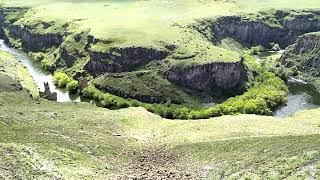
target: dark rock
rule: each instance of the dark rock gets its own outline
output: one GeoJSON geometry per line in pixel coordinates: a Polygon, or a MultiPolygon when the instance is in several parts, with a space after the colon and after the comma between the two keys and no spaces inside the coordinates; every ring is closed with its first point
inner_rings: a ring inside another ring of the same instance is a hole
{"type": "Polygon", "coordinates": [[[301,35],[309,32],[320,31],[320,20],[319,16],[317,12],[311,11],[304,11],[292,13],[289,11],[285,11],[277,10],[270,14],[268,18],[272,19],[276,22],[269,22],[265,19],[261,19],[243,16],[228,16],[220,17],[216,19],[208,19],[200,22],[199,24],[195,25],[196,29],[203,34],[210,40],[218,44],[223,38],[228,37],[234,38],[236,40],[250,46],[259,45],[268,46],[272,42],[277,43],[283,48],[284,48],[291,44],[301,35]]]}
{"type": "Polygon", "coordinates": [[[169,53],[168,51],[154,48],[150,47],[127,47],[123,48],[117,47],[113,47],[107,52],[100,52],[90,51],[90,60],[84,68],[86,70],[92,75],[96,76],[106,72],[122,72],[129,71],[133,70],[138,67],[146,64],[151,61],[157,60],[161,60],[167,57],[169,53]]]}
{"type": "Polygon", "coordinates": [[[303,35],[298,38],[295,43],[287,48],[280,59],[280,62],[288,68],[295,67],[300,71],[315,77],[320,77],[320,33],[309,33],[304,35],[303,35]]]}
{"type": "Polygon", "coordinates": [[[44,83],[45,91],[43,92],[38,92],[40,93],[40,97],[43,98],[48,99],[46,100],[57,101],[57,93],[55,92],[51,92],[50,88],[48,83],[44,83]]]}
{"type": "Polygon", "coordinates": [[[245,66],[242,61],[238,62],[229,62],[231,63],[223,62],[217,62],[209,64],[198,65],[187,67],[174,67],[169,70],[167,74],[167,79],[177,84],[188,88],[193,89],[200,91],[213,92],[213,94],[217,95],[223,92],[229,92],[232,94],[237,94],[243,91],[245,83],[247,79],[247,70],[245,66]]]}
{"type": "Polygon", "coordinates": [[[21,39],[22,47],[24,50],[29,51],[37,52],[42,51],[48,48],[54,47],[58,47],[63,41],[63,35],[62,35],[58,33],[49,33],[43,34],[32,31],[33,28],[31,27],[24,26],[20,25],[16,25],[12,22],[10,22],[6,21],[6,14],[11,11],[18,11],[21,9],[9,8],[2,8],[0,11],[0,27],[1,25],[0,37],[4,39],[8,45],[10,42],[8,38],[5,34],[3,30],[3,28],[5,28],[9,31],[9,35],[13,37],[21,39]]]}
{"type": "Polygon", "coordinates": [[[78,84],[80,92],[82,92],[88,85],[88,80],[86,78],[80,77],[78,79],[78,84]]]}

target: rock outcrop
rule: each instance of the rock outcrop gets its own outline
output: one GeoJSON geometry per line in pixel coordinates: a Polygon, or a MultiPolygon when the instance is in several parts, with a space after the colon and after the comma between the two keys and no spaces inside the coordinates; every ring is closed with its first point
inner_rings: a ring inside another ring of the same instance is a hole
{"type": "Polygon", "coordinates": [[[111,47],[109,51],[105,52],[101,52],[91,51],[90,54],[90,61],[86,64],[85,69],[91,74],[95,76],[99,75],[106,72],[122,72],[129,71],[133,70],[138,67],[146,64],[150,62],[150,61],[161,60],[167,57],[169,53],[168,51],[155,48],[151,47],[136,47],[111,47]]]}
{"type": "Polygon", "coordinates": [[[206,92],[210,92],[214,95],[227,94],[236,94],[242,92],[244,89],[245,82],[247,81],[247,70],[242,60],[238,62],[217,62],[208,64],[189,66],[191,67],[181,67],[177,66],[170,69],[167,74],[167,78],[171,81],[177,84],[188,88],[206,92]]]}
{"type": "Polygon", "coordinates": [[[48,83],[44,83],[44,87],[45,91],[43,92],[38,92],[40,93],[40,97],[51,101],[57,101],[57,93],[55,92],[51,92],[50,88],[48,83]]]}
{"type": "Polygon", "coordinates": [[[270,12],[262,12],[258,15],[232,16],[226,16],[213,19],[209,19],[202,21],[194,27],[213,42],[218,44],[223,38],[230,37],[244,44],[251,46],[259,45],[268,46],[270,42],[278,43],[283,48],[284,48],[293,43],[301,35],[309,32],[320,31],[320,13],[317,11],[287,11],[277,10],[270,12]]]}
{"type": "MultiPolygon", "coordinates": [[[[5,40],[7,44],[11,44],[10,37],[12,37],[20,40],[22,48],[26,51],[38,52],[43,51],[48,48],[54,47],[58,47],[63,41],[63,34],[57,33],[42,33],[36,32],[34,31],[35,27],[30,27],[23,25],[17,25],[12,22],[6,20],[6,15],[11,11],[19,11],[20,9],[11,8],[7,9],[1,9],[0,12],[0,26],[2,30],[1,31],[0,36],[5,40]]],[[[51,26],[47,24],[43,26],[51,26]]]]}
{"type": "Polygon", "coordinates": [[[300,71],[308,74],[315,77],[320,77],[320,32],[315,32],[317,33],[311,33],[305,34],[299,37],[294,44],[288,47],[283,54],[280,60],[282,64],[283,64],[287,67],[292,68],[290,67],[295,67],[300,71]]]}
{"type": "MultiPolygon", "coordinates": [[[[58,47],[63,41],[63,36],[60,34],[50,33],[42,34],[33,32],[28,29],[28,27],[20,25],[21,26],[9,24],[11,25],[5,25],[8,30],[10,36],[21,39],[21,45],[23,49],[29,52],[29,51],[36,52],[43,51],[49,48],[54,47],[58,47]]],[[[6,43],[10,43],[7,38],[6,43]]]]}

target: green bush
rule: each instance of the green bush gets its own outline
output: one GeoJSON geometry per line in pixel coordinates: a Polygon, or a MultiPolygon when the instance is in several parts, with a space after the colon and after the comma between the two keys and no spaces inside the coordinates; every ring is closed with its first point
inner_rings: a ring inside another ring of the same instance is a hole
{"type": "Polygon", "coordinates": [[[58,71],[54,74],[53,78],[54,82],[57,86],[61,88],[65,88],[66,87],[68,83],[70,83],[73,79],[71,78],[66,74],[60,71],[58,71]]]}
{"type": "Polygon", "coordinates": [[[260,46],[252,47],[250,50],[250,54],[252,55],[256,55],[261,52],[265,50],[264,49],[260,44],[260,46]]]}
{"type": "Polygon", "coordinates": [[[41,64],[41,66],[44,70],[49,71],[53,68],[54,65],[53,62],[48,59],[43,59],[40,64],[41,64]]]}
{"type": "Polygon", "coordinates": [[[66,73],[60,71],[56,71],[53,77],[54,84],[61,88],[67,88],[68,91],[72,93],[76,93],[78,89],[78,82],[72,78],[67,75],[66,73]]]}
{"type": "Polygon", "coordinates": [[[83,95],[85,98],[92,99],[96,100],[100,105],[101,106],[105,108],[114,109],[126,108],[132,106],[137,106],[137,101],[132,101],[122,98],[112,95],[108,93],[104,93],[97,89],[93,84],[88,84],[90,85],[83,90],[83,95]]]}
{"type": "Polygon", "coordinates": [[[72,80],[67,84],[66,88],[67,86],[68,91],[72,93],[76,93],[78,89],[78,82],[76,80],[72,80]]]}

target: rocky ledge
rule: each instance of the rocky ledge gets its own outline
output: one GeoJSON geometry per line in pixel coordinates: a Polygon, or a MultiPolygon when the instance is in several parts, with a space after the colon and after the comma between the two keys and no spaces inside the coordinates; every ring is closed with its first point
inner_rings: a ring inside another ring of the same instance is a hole
{"type": "Polygon", "coordinates": [[[247,71],[246,67],[242,61],[237,62],[217,62],[208,64],[183,67],[176,66],[171,68],[167,73],[167,77],[170,81],[182,86],[192,89],[205,92],[209,92],[214,95],[227,94],[237,94],[243,91],[247,80],[247,71]]]}
{"type": "Polygon", "coordinates": [[[223,39],[227,37],[230,37],[248,46],[260,45],[267,46],[271,43],[278,43],[283,48],[284,48],[293,43],[299,36],[303,34],[320,30],[320,11],[298,11],[292,10],[288,11],[282,10],[273,10],[269,12],[262,12],[253,15],[233,16],[227,16],[203,20],[194,26],[198,31],[205,35],[208,39],[217,44],[223,39]]]}
{"type": "Polygon", "coordinates": [[[287,67],[291,68],[295,67],[297,70],[315,77],[320,77],[320,32],[314,32],[316,33],[311,33],[305,34],[299,37],[294,44],[288,47],[282,56],[280,60],[282,64],[283,64],[287,67]]]}
{"type": "Polygon", "coordinates": [[[167,57],[169,53],[167,50],[163,50],[151,47],[137,47],[131,46],[133,47],[112,47],[106,52],[101,52],[91,51],[89,52],[90,56],[90,61],[85,65],[85,69],[91,74],[95,76],[102,74],[106,72],[124,72],[133,70],[136,68],[146,64],[152,61],[162,60],[167,57]]]}

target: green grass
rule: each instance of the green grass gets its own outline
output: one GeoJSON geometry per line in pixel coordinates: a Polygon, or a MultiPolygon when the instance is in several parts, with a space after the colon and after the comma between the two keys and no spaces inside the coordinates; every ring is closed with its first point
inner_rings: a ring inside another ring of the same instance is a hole
{"type": "MultiPolygon", "coordinates": [[[[289,166],[289,170],[285,169],[285,172],[291,171],[292,168],[316,159],[320,156],[316,153],[307,156],[311,152],[318,152],[317,142],[319,138],[316,134],[320,133],[320,124],[318,120],[319,110],[306,111],[292,118],[284,119],[251,115],[229,116],[207,120],[189,121],[165,120],[140,108],[129,108],[115,111],[99,108],[86,103],[75,104],[71,103],[58,103],[41,100],[36,101],[29,98],[27,94],[10,92],[0,92],[0,103],[1,107],[0,128],[1,157],[9,169],[15,169],[16,171],[6,171],[0,174],[13,173],[26,177],[41,178],[57,173],[68,179],[73,178],[89,178],[104,179],[124,163],[135,157],[132,153],[141,151],[144,147],[153,148],[164,144],[174,153],[181,154],[183,158],[192,157],[192,163],[201,167],[206,161],[220,168],[215,169],[214,173],[219,173],[222,167],[229,168],[228,163],[237,162],[238,166],[228,169],[233,172],[242,171],[246,172],[246,163],[253,162],[266,163],[257,174],[264,175],[259,172],[273,170],[278,173],[283,170],[282,166],[289,166]],[[38,174],[37,168],[42,166],[43,162],[53,165],[42,169],[44,173],[38,174]],[[23,153],[26,149],[33,152],[31,155],[23,153]],[[12,155],[8,155],[7,149],[13,149],[12,155]],[[293,136],[309,135],[305,138],[293,136]],[[39,157],[34,159],[34,154],[39,157]],[[32,163],[36,164],[33,168],[32,163]]],[[[252,169],[256,168],[252,164],[252,169]]]]}
{"type": "Polygon", "coordinates": [[[34,81],[31,76],[30,76],[28,71],[25,66],[21,65],[23,64],[21,63],[9,53],[7,52],[0,51],[0,64],[3,66],[4,72],[2,73],[14,79],[18,80],[21,84],[23,88],[27,89],[34,98],[40,97],[39,96],[39,92],[37,87],[34,81]]]}
{"type": "Polygon", "coordinates": [[[167,79],[163,78],[161,74],[157,74],[156,72],[148,71],[137,71],[133,72],[114,74],[106,74],[95,79],[94,83],[97,88],[103,91],[107,91],[116,94],[122,94],[122,96],[127,96],[132,98],[136,96],[145,97],[149,98],[150,101],[152,97],[156,99],[158,103],[162,102],[164,103],[169,101],[176,104],[183,104],[190,103],[197,104],[198,100],[194,98],[190,94],[191,92],[188,94],[171,83],[167,79]]]}
{"type": "MultiPolygon", "coordinates": [[[[61,33],[66,29],[61,27],[65,24],[70,25],[67,31],[74,32],[87,32],[97,38],[107,40],[112,40],[112,46],[145,46],[162,47],[164,42],[171,44],[176,44],[178,48],[173,55],[173,59],[177,58],[194,57],[178,63],[188,64],[197,63],[206,63],[214,61],[239,61],[239,53],[214,46],[203,38],[199,33],[195,33],[194,30],[184,28],[188,25],[198,19],[208,17],[213,17],[221,15],[230,15],[242,13],[253,13],[272,8],[302,9],[319,7],[320,3],[315,0],[305,2],[300,0],[279,2],[274,0],[263,1],[251,0],[250,3],[242,0],[232,1],[205,1],[201,2],[194,0],[188,0],[183,2],[177,1],[111,1],[107,2],[99,1],[58,1],[46,0],[36,1],[32,0],[27,2],[19,0],[12,1],[2,1],[2,6],[12,7],[25,7],[32,8],[14,24],[24,24],[34,27],[35,33],[61,33]],[[44,28],[44,23],[48,25],[48,28],[44,28]]],[[[110,48],[110,44],[107,45],[100,42],[91,48],[98,51],[106,51],[110,48]]],[[[21,14],[12,13],[13,19],[17,19],[21,14]]]]}
{"type": "MultiPolygon", "coordinates": [[[[254,179],[258,178],[265,179],[281,179],[285,178],[290,179],[294,179],[298,178],[297,169],[316,160],[320,160],[320,154],[319,139],[320,135],[310,135],[306,136],[297,136],[263,137],[259,138],[255,137],[251,138],[246,138],[221,141],[212,141],[186,144],[173,148],[178,153],[182,152],[186,155],[202,162],[208,166],[214,167],[214,172],[209,176],[213,179],[219,178],[227,176],[231,179],[246,178],[250,178],[254,179]]],[[[300,174],[307,176],[306,172],[300,174]]]]}
{"type": "MultiPolygon", "coordinates": [[[[31,99],[26,92],[6,92],[0,91],[0,176],[19,178],[39,179],[61,177],[68,179],[107,179],[111,173],[115,173],[142,152],[149,149],[165,146],[167,151],[181,158],[178,163],[184,166],[196,166],[195,170],[203,169],[207,166],[214,169],[209,173],[212,179],[222,176],[235,179],[248,177],[260,179],[273,178],[277,179],[286,177],[294,179],[308,176],[308,165],[316,169],[316,179],[320,173],[319,155],[320,109],[306,111],[284,119],[264,116],[248,115],[226,116],[206,120],[190,121],[166,120],[141,108],[128,108],[114,111],[96,107],[88,103],[60,103],[31,99]]],[[[111,37],[116,38],[115,45],[128,46],[132,45],[161,47],[165,44],[174,44],[178,47],[168,61],[174,65],[191,65],[195,63],[209,63],[215,61],[238,61],[240,53],[237,45],[233,46],[233,42],[227,42],[220,47],[216,47],[191,30],[187,31],[179,26],[191,23],[197,18],[234,14],[244,12],[254,12],[267,8],[314,8],[320,5],[319,0],[303,1],[299,0],[279,2],[275,0],[261,1],[256,0],[220,1],[197,1],[193,0],[181,1],[134,1],[127,2],[103,1],[76,1],[78,2],[45,0],[39,1],[5,0],[0,3],[6,6],[25,6],[33,8],[16,23],[35,25],[37,33],[61,32],[59,26],[72,21],[69,32],[77,32],[88,31],[96,37],[107,40],[111,37]],[[40,21],[44,20],[56,24],[45,32],[42,26],[38,26],[40,21]],[[181,63],[179,59],[186,60],[181,63]]],[[[27,72],[7,53],[0,52],[1,64],[9,76],[19,81],[29,90],[34,90],[35,86],[27,72]]],[[[71,35],[65,44],[70,52],[76,53],[84,48],[82,43],[74,42],[71,35]]],[[[70,75],[81,69],[86,57],[75,63],[76,69],[67,69],[70,75]]],[[[110,47],[98,43],[93,49],[104,51],[110,47]]],[[[250,60],[250,68],[254,69],[260,66],[250,60]]],[[[138,88],[142,88],[145,83],[137,80],[138,88]]],[[[18,47],[21,42],[16,39],[11,39],[18,47]]],[[[22,16],[15,14],[11,18],[15,19],[22,16]]]]}

